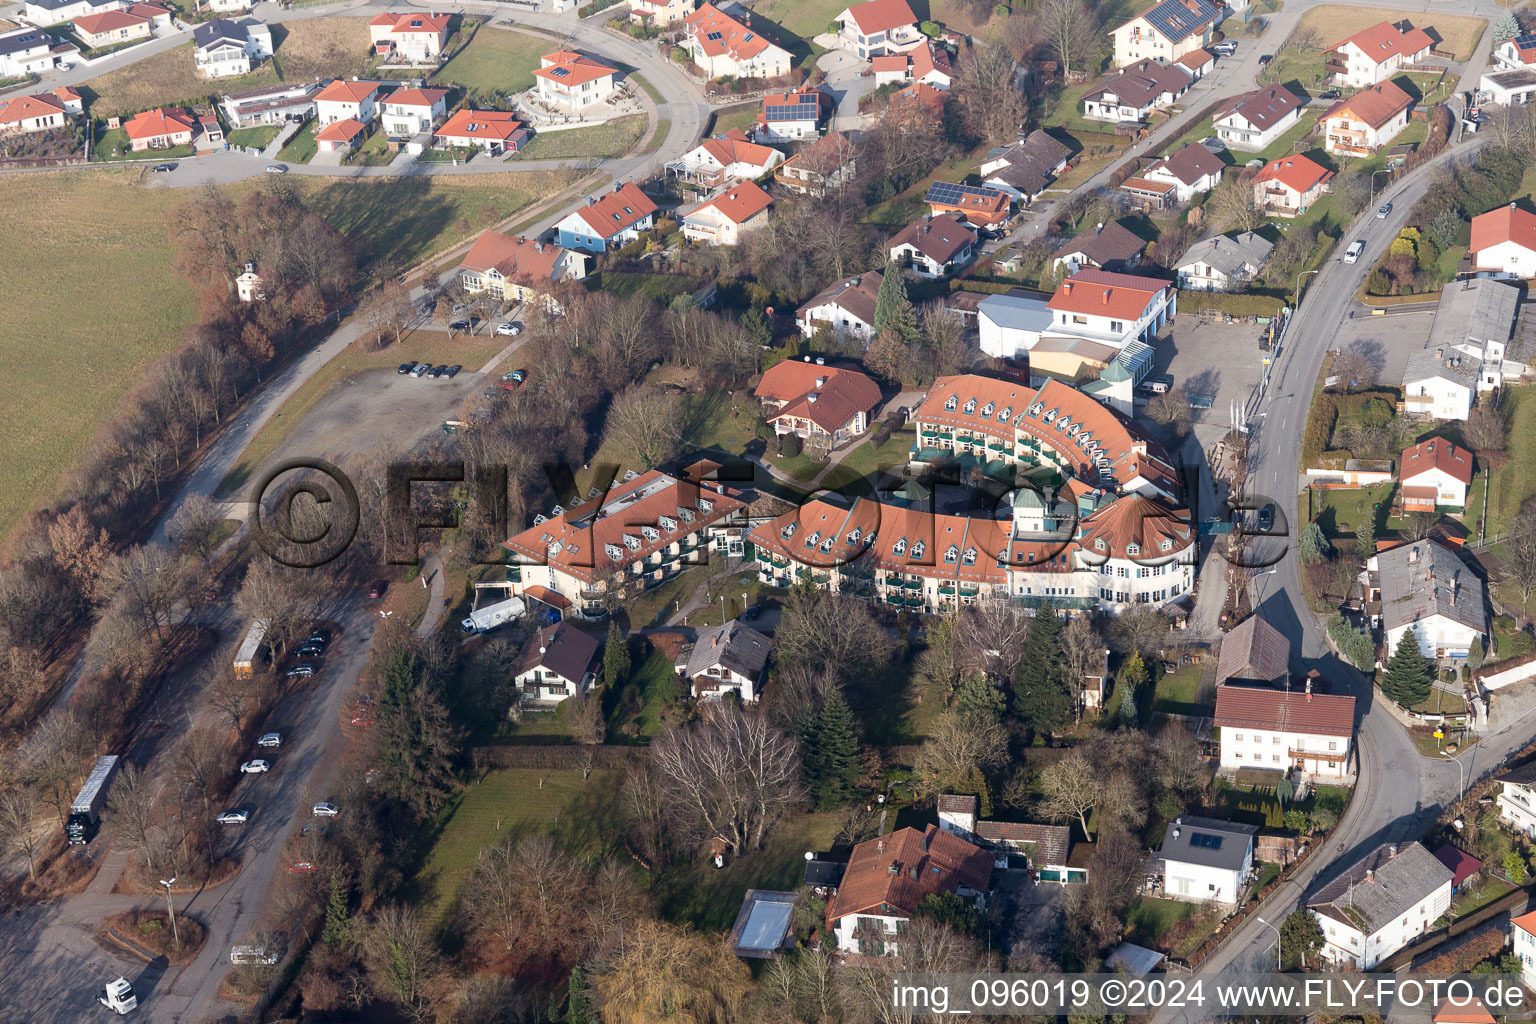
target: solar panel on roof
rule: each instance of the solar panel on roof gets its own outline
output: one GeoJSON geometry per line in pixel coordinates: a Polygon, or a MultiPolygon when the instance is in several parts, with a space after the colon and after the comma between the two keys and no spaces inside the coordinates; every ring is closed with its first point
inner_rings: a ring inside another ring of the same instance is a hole
{"type": "Polygon", "coordinates": [[[1223,836],[1196,832],[1190,835],[1190,843],[1192,847],[1216,850],[1221,848],[1223,836]]]}
{"type": "Polygon", "coordinates": [[[948,182],[934,181],[925,196],[924,202],[957,205],[966,197],[981,197],[991,199],[1000,194],[997,190],[948,182]]]}
{"type": "Polygon", "coordinates": [[[1526,49],[1536,47],[1536,34],[1528,34],[1519,36],[1514,39],[1514,43],[1517,49],[1526,49]]]}
{"type": "Polygon", "coordinates": [[[565,67],[558,67],[551,69],[551,74],[555,77],[566,77],[569,73],[569,69],[565,67]]]}

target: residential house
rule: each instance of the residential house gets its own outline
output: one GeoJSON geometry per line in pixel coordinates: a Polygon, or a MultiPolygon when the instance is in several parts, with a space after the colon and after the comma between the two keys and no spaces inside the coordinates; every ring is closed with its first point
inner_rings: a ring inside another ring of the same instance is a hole
{"type": "Polygon", "coordinates": [[[918,19],[905,0],[870,0],[845,9],[833,19],[837,29],[837,46],[861,58],[867,59],[914,50],[923,46],[928,40],[919,30],[918,19]]]}
{"type": "Polygon", "coordinates": [[[1172,281],[1086,268],[1062,282],[1047,304],[1056,318],[1047,334],[1101,341],[1120,350],[1133,340],[1149,343],[1177,312],[1177,289],[1172,281]]]}
{"type": "Polygon", "coordinates": [[[952,215],[980,231],[1000,228],[1006,224],[1012,209],[1011,196],[1006,192],[988,187],[959,184],[936,180],[929,187],[924,198],[933,216],[952,215]]]}
{"type": "Polygon", "coordinates": [[[830,96],[818,89],[808,85],[790,93],[765,95],[753,134],[756,142],[779,144],[817,138],[820,127],[830,115],[832,107],[830,96]]]}
{"type": "Polygon", "coordinates": [[[57,58],[53,52],[54,40],[49,34],[34,28],[22,28],[0,34],[0,77],[24,77],[30,75],[39,75],[54,68],[57,58]]]}
{"type": "Polygon", "coordinates": [[[1483,94],[1482,103],[1507,107],[1528,105],[1536,98],[1536,67],[1522,67],[1517,69],[1485,73],[1479,79],[1478,92],[1483,94]]]}
{"type": "Polygon", "coordinates": [[[402,13],[380,13],[369,22],[370,39],[375,54],[388,57],[389,62],[429,65],[436,65],[450,36],[452,15],[445,13],[406,12],[402,13]]]}
{"type": "Polygon", "coordinates": [[[736,619],[719,626],[700,630],[691,648],[686,648],[678,664],[679,674],[695,700],[720,699],[733,692],[744,703],[754,703],[761,697],[761,688],[772,643],[769,637],[736,619]]]}
{"type": "MultiPolygon", "coordinates": [[[[1203,48],[1197,48],[1189,51],[1173,62],[1173,66],[1180,68],[1188,72],[1193,79],[1200,80],[1214,66],[1215,58],[1210,50],[1203,48]]],[[[1227,8],[1232,9],[1230,3],[1227,8]]]]}
{"type": "Polygon", "coordinates": [[[633,182],[621,182],[605,194],[590,196],[586,206],[566,216],[555,225],[558,243],[564,248],[600,252],[621,246],[653,227],[657,206],[633,182]]]}
{"type": "Polygon", "coordinates": [[[1359,32],[1325,51],[1330,56],[1324,68],[1335,85],[1353,88],[1365,88],[1385,81],[1401,70],[1426,59],[1434,42],[1424,30],[1411,27],[1405,30],[1389,22],[1382,22],[1359,32]]]}
{"type": "Polygon", "coordinates": [[[121,0],[27,0],[22,10],[25,20],[36,26],[45,27],[71,22],[80,17],[121,9],[127,5],[121,0]]]}
{"type": "Polygon", "coordinates": [[[683,20],[694,8],[693,0],[631,0],[630,9],[630,21],[635,24],[660,28],[664,28],[683,20]]]}
{"type": "Polygon", "coordinates": [[[680,480],[653,469],[550,517],[537,516],[532,526],[504,542],[512,565],[514,595],[566,612],[588,617],[605,615],[604,597],[611,594],[623,599],[675,577],[684,567],[707,562],[709,550],[738,557],[743,553],[740,522],[750,496],[709,480],[680,480]]]}
{"type": "Polygon", "coordinates": [[[263,124],[279,124],[303,119],[314,112],[314,98],[322,86],[313,82],[264,87],[221,96],[220,105],[226,122],[234,129],[263,124]]]}
{"type": "Polygon", "coordinates": [[[1511,939],[1513,952],[1520,962],[1522,982],[1528,988],[1536,988],[1536,911],[1530,911],[1511,919],[1511,939]]]}
{"type": "Polygon", "coordinates": [[[1148,861],[1147,872],[1153,888],[1174,899],[1236,905],[1253,873],[1253,852],[1258,828],[1250,825],[1189,815],[1174,818],[1166,827],[1161,849],[1148,861]]]}
{"type": "Polygon", "coordinates": [[[1496,800],[1500,821],[1528,837],[1536,837],[1536,761],[1531,761],[1495,776],[1494,781],[1501,783],[1501,791],[1496,800]]]}
{"type": "Polygon", "coordinates": [[[1402,451],[1399,474],[1401,499],[1405,511],[1432,513],[1441,508],[1459,511],[1465,508],[1467,493],[1473,478],[1473,454],[1444,438],[1431,438],[1402,451]]]}
{"type": "Polygon", "coordinates": [[[487,293],[504,303],[526,302],[537,296],[548,298],[552,285],[564,280],[580,280],[585,277],[586,257],[549,242],[534,241],[490,230],[481,233],[459,264],[460,281],[470,294],[487,293]]]}
{"type": "Polygon", "coordinates": [[[779,150],[752,142],[742,130],[733,128],[729,132],[706,139],[680,159],[667,163],[667,172],[684,182],[714,188],[737,182],[749,181],[759,178],[784,162],[784,155],[779,150]]]}
{"type": "Polygon", "coordinates": [[[1417,842],[1404,844],[1388,843],[1376,848],[1323,887],[1306,903],[1324,933],[1323,957],[1367,972],[1430,930],[1451,905],[1453,872],[1417,842]]]}
{"type": "Polygon", "coordinates": [[[382,83],[370,81],[351,81],[337,79],[332,81],[315,95],[316,120],[322,125],[345,119],[352,119],[364,124],[371,123],[377,115],[380,106],[382,83]]]}
{"type": "Polygon", "coordinates": [[[515,152],[531,137],[531,131],[513,113],[502,111],[476,110],[461,108],[452,114],[446,122],[432,133],[433,145],[438,148],[454,148],[481,149],[488,154],[497,155],[515,152]]]}
{"type": "Polygon", "coordinates": [[[1278,629],[1258,615],[1250,615],[1221,638],[1214,684],[1219,688],[1231,684],[1241,686],[1275,687],[1288,682],[1290,644],[1278,629]]]}
{"type": "Polygon", "coordinates": [[[784,162],[775,172],[775,181],[782,187],[799,194],[822,198],[830,191],[836,190],[853,181],[857,173],[856,151],[851,141],[840,132],[833,130],[801,149],[784,162]]]}
{"type": "Polygon", "coordinates": [[[1082,97],[1084,119],[1114,122],[1143,121],[1154,111],[1170,107],[1189,90],[1195,80],[1183,68],[1165,66],[1147,58],[1121,69],[1082,97]]]}
{"type": "Polygon", "coordinates": [[[1324,151],[1347,156],[1368,156],[1390,141],[1406,128],[1413,103],[1412,97],[1390,80],[1363,89],[1351,97],[1337,101],[1320,119],[1325,137],[1324,151]]]}
{"type": "Polygon", "coordinates": [[[178,108],[157,108],[139,113],[123,123],[123,128],[130,142],[131,149],[136,152],[152,149],[160,149],[191,144],[199,131],[197,120],[189,110],[178,108]]]}
{"type": "Polygon", "coordinates": [[[617,90],[617,68],[578,53],[562,50],[543,55],[540,59],[541,66],[533,71],[539,99],[551,106],[570,113],[580,113],[596,105],[606,103],[617,90]]]}
{"type": "Polygon", "coordinates": [[[72,117],[82,112],[77,93],[72,101],[59,94],[75,92],[64,87],[51,93],[21,94],[0,98],[0,136],[25,134],[67,127],[72,123],[72,117]]]}
{"type": "Polygon", "coordinates": [[[562,622],[540,628],[525,643],[514,671],[513,682],[524,704],[553,705],[587,692],[595,679],[596,658],[600,642],[570,623],[562,622]]]}
{"type": "Polygon", "coordinates": [[[1450,282],[1443,288],[1425,348],[1410,355],[1403,375],[1403,399],[1405,411],[1438,419],[1467,419],[1476,394],[1496,390],[1530,372],[1528,365],[1509,358],[1508,348],[1517,327],[1521,293],[1517,285],[1487,277],[1450,282]]]}
{"type": "Polygon", "coordinates": [[[1245,93],[1229,99],[1212,113],[1215,136],[1232,149],[1249,152],[1257,152],[1266,149],[1301,119],[1303,100],[1281,86],[1270,86],[1245,93]]]}
{"type": "Polygon", "coordinates": [[[913,117],[936,123],[945,117],[948,94],[925,83],[917,82],[889,94],[884,118],[891,118],[893,123],[900,125],[911,124],[913,117]]]}
{"type": "Polygon", "coordinates": [[[1180,289],[1196,291],[1234,291],[1252,280],[1268,261],[1275,244],[1249,230],[1232,237],[1220,235],[1199,241],[1185,253],[1176,268],[1180,289]]]}
{"type": "Polygon", "coordinates": [[[753,393],[762,404],[764,417],[773,427],[776,435],[794,434],[819,447],[833,448],[869,431],[873,412],[881,399],[880,389],[873,379],[856,369],[818,364],[795,360],[784,360],[769,368],[753,393]]]}
{"type": "Polygon", "coordinates": [[[1489,630],[1483,582],[1452,551],[1431,539],[1404,543],[1372,555],[1366,563],[1365,583],[1367,611],[1384,632],[1386,652],[1394,652],[1405,633],[1412,632],[1417,637],[1421,652],[1429,659],[1464,659],[1474,639],[1486,646],[1489,630]]]}
{"type": "Polygon", "coordinates": [[[72,23],[73,34],[89,48],[96,49],[116,45],[138,39],[149,39],[152,34],[151,18],[119,9],[77,17],[72,23]]]}
{"type": "Polygon", "coordinates": [[[944,277],[968,263],[975,253],[979,239],[976,233],[953,215],[946,214],[937,216],[929,215],[904,229],[891,239],[886,248],[890,258],[900,266],[908,266],[920,276],[931,278],[944,277]]]}
{"type": "Polygon", "coordinates": [[[449,90],[442,88],[421,87],[397,89],[384,97],[382,116],[383,129],[390,136],[410,137],[431,132],[433,128],[446,114],[446,103],[449,90]]]}
{"type": "Polygon", "coordinates": [[[1212,190],[1219,183],[1226,167],[1225,163],[1203,145],[1192,142],[1147,168],[1140,176],[1145,180],[1173,185],[1175,199],[1179,202],[1188,202],[1197,194],[1212,190]]]}
{"type": "Polygon", "coordinates": [[[803,304],[796,312],[796,323],[804,337],[810,338],[823,326],[829,326],[838,338],[849,336],[867,341],[872,337],[874,316],[879,289],[883,276],[881,272],[871,271],[838,282],[803,304]]]}
{"type": "Polygon", "coordinates": [[[932,824],[921,830],[910,827],[855,845],[835,896],[827,902],[826,926],[834,934],[839,951],[873,956],[894,954],[899,946],[901,932],[921,901],[929,895],[955,894],[980,905],[989,889],[993,862],[992,854],[932,824]]]}
{"type": "Polygon", "coordinates": [[[1497,43],[1494,47],[1492,57],[1496,68],[1507,71],[1524,69],[1536,66],[1536,37],[1527,33],[1497,43]]]}
{"type": "Polygon", "coordinates": [[[1037,129],[1020,141],[1009,146],[990,151],[977,170],[983,184],[1005,192],[1021,203],[1030,204],[1066,169],[1072,150],[1042,129],[1037,129]]]}
{"type": "Polygon", "coordinates": [[[255,61],[272,55],[272,42],[269,27],[254,19],[231,20],[217,17],[197,25],[193,30],[194,66],[204,78],[221,78],[250,73],[255,61]]]}
{"type": "Polygon", "coordinates": [[[314,134],[319,152],[334,153],[348,153],[363,143],[367,136],[367,125],[353,118],[344,118],[318,127],[314,134]]]}
{"type": "Polygon", "coordinates": [[[1300,215],[1316,202],[1326,190],[1334,173],[1303,154],[1275,159],[1263,167],[1253,180],[1255,206],[1265,215],[1289,218],[1300,215]]]}
{"type": "Polygon", "coordinates": [[[1220,730],[1220,767],[1225,770],[1260,769],[1288,772],[1294,769],[1310,777],[1333,781],[1347,777],[1354,726],[1355,699],[1351,696],[1313,693],[1309,681],[1304,691],[1282,690],[1241,686],[1219,686],[1216,691],[1215,725],[1220,730]]]}
{"type": "Polygon", "coordinates": [[[994,852],[996,869],[1007,870],[1010,855],[1021,857],[1038,880],[1065,884],[1087,881],[1087,870],[1070,864],[1071,828],[1067,826],[978,820],[979,800],[975,795],[941,794],[936,802],[940,828],[968,842],[994,852]]]}
{"type": "Polygon", "coordinates": [[[1009,294],[985,296],[976,307],[979,346],[984,354],[996,358],[1013,360],[1027,357],[1028,352],[1038,343],[1042,334],[1050,329],[1054,318],[1044,296],[1037,297],[1009,294]]]}
{"type": "Polygon", "coordinates": [[[936,42],[928,41],[903,52],[873,57],[871,62],[876,88],[889,84],[900,84],[920,82],[942,91],[950,90],[954,74],[948,49],[936,42]]]}
{"type": "Polygon", "coordinates": [[[1207,0],[1162,0],[1149,10],[1114,29],[1112,33],[1114,44],[1114,67],[1124,67],[1146,59],[1167,65],[1189,53],[1206,47],[1211,41],[1212,33],[1223,15],[1221,9],[1207,0]]]}
{"type": "Polygon", "coordinates": [[[744,233],[767,223],[772,200],[768,193],[754,182],[745,181],[731,186],[719,195],[705,202],[691,212],[684,215],[680,223],[686,240],[707,244],[736,246],[744,233]]]}
{"type": "Polygon", "coordinates": [[[196,0],[196,5],[199,10],[204,10],[215,13],[239,13],[249,11],[254,7],[254,0],[196,0]]]}
{"type": "Polygon", "coordinates": [[[788,75],[792,62],[790,54],[753,30],[750,25],[727,14],[714,4],[706,2],[683,19],[685,33],[682,45],[694,63],[710,78],[770,78],[788,75]]]}
{"type": "Polygon", "coordinates": [[[1475,273],[1495,274],[1520,279],[1536,278],[1536,215],[1511,203],[1474,217],[1469,252],[1475,273]]]}
{"type": "Polygon", "coordinates": [[[1148,242],[1116,221],[1097,224],[1092,232],[1086,231],[1066,241],[1053,255],[1052,270],[1063,270],[1068,277],[1085,268],[1094,268],[1114,272],[1125,272],[1135,269],[1147,247],[1148,242]]]}

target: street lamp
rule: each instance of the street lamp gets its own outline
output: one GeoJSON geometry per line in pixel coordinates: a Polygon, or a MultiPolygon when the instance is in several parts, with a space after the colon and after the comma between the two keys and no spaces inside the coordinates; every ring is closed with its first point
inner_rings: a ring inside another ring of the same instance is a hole
{"type": "Polygon", "coordinates": [[[1292,309],[1295,310],[1299,305],[1299,283],[1302,277],[1311,274],[1316,274],[1320,272],[1320,268],[1317,269],[1300,271],[1296,276],[1293,289],[1293,296],[1292,309]]]}
{"type": "Polygon", "coordinates": [[[175,944],[179,949],[179,931],[177,926],[172,898],[172,888],[177,878],[173,876],[169,879],[160,879],[160,884],[165,887],[167,900],[168,912],[173,929],[173,937],[175,944]]]}
{"type": "Polygon", "coordinates": [[[1393,173],[1393,168],[1383,168],[1372,172],[1372,203],[1376,197],[1377,191],[1375,183],[1376,176],[1381,173],[1393,173]]]}
{"type": "Polygon", "coordinates": [[[1458,800],[1465,792],[1465,768],[1458,756],[1453,756],[1447,751],[1441,749],[1441,755],[1456,763],[1459,770],[1460,785],[1458,791],[1458,800]]]}
{"type": "MultiPolygon", "coordinates": [[[[1275,574],[1279,571],[1278,567],[1274,567],[1263,572],[1255,573],[1254,576],[1255,580],[1270,575],[1275,574]]],[[[1256,588],[1258,592],[1258,599],[1254,610],[1257,611],[1257,607],[1262,604],[1263,600],[1262,594],[1263,592],[1263,585],[1259,583],[1256,588]]]]}
{"type": "Polygon", "coordinates": [[[1277,937],[1276,946],[1276,958],[1277,972],[1283,970],[1281,956],[1281,934],[1280,929],[1268,922],[1262,917],[1256,915],[1256,919],[1259,923],[1264,925],[1274,931],[1277,937]]]}

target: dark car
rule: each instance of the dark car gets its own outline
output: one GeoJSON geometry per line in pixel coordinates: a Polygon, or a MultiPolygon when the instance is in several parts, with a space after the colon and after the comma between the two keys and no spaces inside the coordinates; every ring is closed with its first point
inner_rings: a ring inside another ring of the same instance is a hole
{"type": "Polygon", "coordinates": [[[1274,519],[1274,511],[1272,506],[1266,505],[1259,510],[1257,520],[1257,527],[1260,532],[1267,532],[1273,527],[1274,519]]]}
{"type": "Polygon", "coordinates": [[[1274,54],[1263,54],[1259,60],[1259,64],[1261,67],[1266,66],[1272,62],[1274,58],[1274,54]]]}
{"type": "Polygon", "coordinates": [[[1325,100],[1337,100],[1342,97],[1339,89],[1330,89],[1319,94],[1319,98],[1325,100]]]}
{"type": "Polygon", "coordinates": [[[746,609],[743,614],[742,618],[749,621],[756,620],[761,615],[762,611],[761,606],[754,604],[746,609]]]}
{"type": "Polygon", "coordinates": [[[164,163],[156,165],[152,168],[153,173],[168,173],[175,170],[176,164],[172,163],[164,163]]]}
{"type": "Polygon", "coordinates": [[[440,364],[432,367],[426,372],[425,377],[434,379],[440,376],[447,366],[440,364]]]}
{"type": "Polygon", "coordinates": [[[455,331],[469,331],[471,327],[470,321],[463,319],[452,321],[449,325],[450,330],[455,331]]]}
{"type": "Polygon", "coordinates": [[[414,367],[416,363],[408,361],[399,365],[397,368],[397,375],[404,375],[409,374],[414,367]]]}
{"type": "Polygon", "coordinates": [[[387,589],[388,585],[387,581],[379,580],[371,584],[368,593],[368,598],[372,600],[377,600],[382,598],[387,589]]]}
{"type": "Polygon", "coordinates": [[[463,368],[462,364],[455,364],[445,368],[440,376],[446,379],[453,379],[463,368]]]}

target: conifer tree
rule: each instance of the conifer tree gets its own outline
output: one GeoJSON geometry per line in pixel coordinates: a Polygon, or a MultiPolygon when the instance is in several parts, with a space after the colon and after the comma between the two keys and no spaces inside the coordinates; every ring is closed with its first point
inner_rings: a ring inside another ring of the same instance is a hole
{"type": "Polygon", "coordinates": [[[603,672],[605,685],[614,691],[621,687],[628,681],[631,671],[631,662],[626,641],[616,621],[610,620],[603,656],[603,672]]]}
{"type": "Polygon", "coordinates": [[[1421,703],[1430,695],[1433,679],[1433,668],[1421,652],[1416,631],[1409,629],[1403,633],[1395,650],[1387,662],[1382,683],[1382,691],[1386,696],[1405,708],[1421,703]]]}
{"type": "Polygon", "coordinates": [[[874,334],[878,335],[888,329],[894,330],[905,344],[910,345],[919,340],[920,336],[915,309],[908,295],[904,279],[894,261],[887,261],[878,293],[873,328],[874,334]]]}

